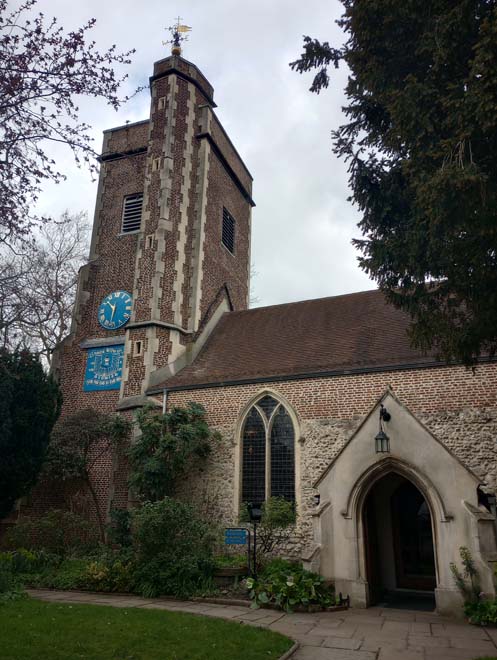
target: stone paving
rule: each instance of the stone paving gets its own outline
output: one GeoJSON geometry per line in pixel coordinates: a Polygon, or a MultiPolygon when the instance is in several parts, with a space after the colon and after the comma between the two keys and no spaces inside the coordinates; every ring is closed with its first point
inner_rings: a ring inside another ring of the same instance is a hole
{"type": "Polygon", "coordinates": [[[461,621],[442,617],[434,613],[380,608],[359,609],[337,612],[287,614],[269,609],[255,610],[240,606],[160,599],[150,599],[121,595],[43,590],[30,590],[30,595],[34,598],[52,602],[83,603],[129,608],[160,609],[186,612],[222,618],[275,630],[299,642],[299,646],[291,660],[473,660],[480,657],[497,657],[497,629],[488,629],[471,626],[461,621]]]}

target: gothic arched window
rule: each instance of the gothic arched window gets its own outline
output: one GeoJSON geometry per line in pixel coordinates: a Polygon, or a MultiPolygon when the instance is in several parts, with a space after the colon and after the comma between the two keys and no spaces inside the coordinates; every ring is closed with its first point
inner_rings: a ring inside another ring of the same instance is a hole
{"type": "Polygon", "coordinates": [[[265,395],[254,404],[248,413],[243,427],[242,438],[242,501],[260,503],[272,496],[279,496],[291,501],[295,501],[295,435],[294,428],[290,415],[284,406],[271,396],[265,395]]]}

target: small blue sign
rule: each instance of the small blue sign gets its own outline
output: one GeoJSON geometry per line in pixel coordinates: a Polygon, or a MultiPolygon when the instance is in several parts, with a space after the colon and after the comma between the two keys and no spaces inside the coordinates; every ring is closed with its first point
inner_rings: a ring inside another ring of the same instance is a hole
{"type": "Polygon", "coordinates": [[[248,531],[244,528],[229,528],[225,530],[225,545],[245,545],[247,542],[247,537],[248,531]]]}
{"type": "Polygon", "coordinates": [[[87,352],[87,361],[83,389],[85,391],[95,391],[119,389],[121,380],[124,349],[124,345],[115,345],[96,348],[90,348],[87,352]]]}

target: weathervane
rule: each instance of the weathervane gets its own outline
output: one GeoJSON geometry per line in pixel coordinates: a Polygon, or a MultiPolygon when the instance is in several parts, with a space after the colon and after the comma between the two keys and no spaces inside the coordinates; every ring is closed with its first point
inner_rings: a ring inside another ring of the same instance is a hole
{"type": "Polygon", "coordinates": [[[184,33],[190,32],[192,28],[182,23],[182,18],[178,16],[176,20],[176,24],[166,29],[171,33],[172,39],[168,41],[164,41],[163,45],[171,44],[171,51],[172,55],[181,55],[181,43],[188,40],[188,35],[184,33]]]}

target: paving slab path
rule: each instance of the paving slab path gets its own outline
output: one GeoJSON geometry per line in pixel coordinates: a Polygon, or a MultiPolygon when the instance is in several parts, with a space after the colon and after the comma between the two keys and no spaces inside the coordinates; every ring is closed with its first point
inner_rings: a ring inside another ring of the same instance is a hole
{"type": "Polygon", "coordinates": [[[442,617],[434,613],[373,607],[368,609],[353,609],[337,612],[297,613],[289,614],[267,609],[254,610],[243,606],[218,604],[195,601],[179,601],[160,598],[148,599],[135,596],[68,591],[34,590],[28,592],[34,598],[51,602],[93,604],[126,608],[161,609],[186,612],[232,620],[277,631],[299,642],[299,647],[292,656],[292,660],[473,660],[479,657],[497,657],[497,629],[478,628],[454,619],[442,617]]]}

